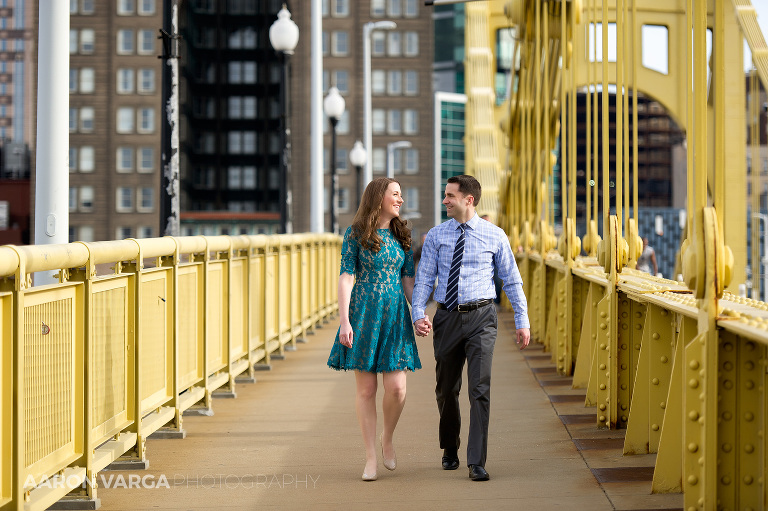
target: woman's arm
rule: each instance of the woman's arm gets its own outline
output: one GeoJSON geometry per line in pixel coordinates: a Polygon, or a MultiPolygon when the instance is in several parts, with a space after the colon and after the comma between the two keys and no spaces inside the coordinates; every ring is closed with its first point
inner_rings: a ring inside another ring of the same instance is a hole
{"type": "Polygon", "coordinates": [[[402,280],[402,286],[407,300],[410,305],[412,302],[412,296],[414,288],[415,281],[415,277],[407,277],[403,276],[401,280],[402,280]]]}
{"type": "Polygon", "coordinates": [[[351,298],[351,294],[354,283],[354,277],[348,273],[344,272],[339,276],[338,289],[338,300],[340,323],[339,339],[341,344],[351,348],[353,341],[353,334],[351,325],[349,319],[349,307],[351,298]]]}

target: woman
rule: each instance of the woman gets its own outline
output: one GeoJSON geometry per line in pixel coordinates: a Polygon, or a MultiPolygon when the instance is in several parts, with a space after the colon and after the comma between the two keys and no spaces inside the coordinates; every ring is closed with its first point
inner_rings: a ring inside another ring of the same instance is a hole
{"type": "Polygon", "coordinates": [[[338,370],[354,370],[356,381],[356,409],[366,451],[366,463],[362,478],[366,481],[377,480],[377,463],[376,434],[377,422],[376,397],[379,373],[383,373],[383,430],[380,439],[384,468],[396,470],[396,458],[393,443],[393,434],[404,405],[406,392],[406,372],[421,368],[407,301],[410,302],[414,284],[414,267],[410,231],[399,215],[403,201],[399,182],[388,178],[379,178],[368,183],[352,225],[345,232],[338,289],[340,327],[328,361],[329,367],[338,370]]]}

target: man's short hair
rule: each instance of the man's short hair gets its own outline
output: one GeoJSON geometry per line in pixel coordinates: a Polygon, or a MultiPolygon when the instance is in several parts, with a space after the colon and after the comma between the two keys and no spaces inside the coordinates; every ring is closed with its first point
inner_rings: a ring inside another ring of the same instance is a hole
{"type": "Polygon", "coordinates": [[[473,195],[473,204],[476,208],[480,200],[481,196],[481,186],[477,179],[469,175],[457,175],[449,178],[447,182],[450,183],[454,183],[458,184],[459,192],[465,195],[473,195]]]}

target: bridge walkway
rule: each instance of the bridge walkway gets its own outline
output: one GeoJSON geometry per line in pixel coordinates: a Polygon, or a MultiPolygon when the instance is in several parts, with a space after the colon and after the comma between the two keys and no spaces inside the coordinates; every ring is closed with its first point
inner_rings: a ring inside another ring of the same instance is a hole
{"type": "MultiPolygon", "coordinates": [[[[438,413],[434,401],[434,365],[431,336],[418,342],[424,369],[409,375],[407,403],[395,437],[399,466],[393,473],[380,468],[378,481],[369,483],[359,480],[365,460],[354,408],[354,376],[349,373],[338,373],[325,367],[337,326],[332,322],[319,329],[284,360],[273,360],[271,371],[257,372],[257,383],[237,385],[237,399],[216,399],[213,416],[185,416],[186,439],[148,439],[149,470],[138,472],[103,472],[104,477],[114,476],[111,487],[98,490],[103,510],[237,510],[305,509],[324,510],[431,509],[608,510],[683,509],[683,495],[650,495],[654,455],[621,457],[622,431],[596,430],[594,409],[583,408],[584,391],[571,389],[569,378],[557,376],[548,355],[535,345],[521,353],[512,341],[513,315],[502,311],[494,360],[492,406],[488,461],[489,483],[470,482],[465,467],[453,472],[442,471],[437,436],[438,413]],[[119,478],[129,483],[131,475],[148,476],[139,488],[114,487],[119,478]]],[[[464,420],[462,438],[466,439],[468,404],[465,391],[461,392],[464,420]]]]}

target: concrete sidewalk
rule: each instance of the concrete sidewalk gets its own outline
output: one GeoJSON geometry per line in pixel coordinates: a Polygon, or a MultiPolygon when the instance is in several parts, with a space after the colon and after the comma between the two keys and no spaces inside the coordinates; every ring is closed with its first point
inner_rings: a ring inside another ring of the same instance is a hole
{"type": "MultiPolygon", "coordinates": [[[[186,440],[150,439],[148,445],[149,470],[142,472],[104,472],[104,477],[139,475],[150,484],[165,481],[170,488],[100,488],[99,493],[103,510],[315,509],[319,510],[370,509],[497,509],[548,510],[675,509],[683,502],[648,495],[651,486],[618,486],[608,491],[599,483],[556,410],[538,375],[545,362],[541,350],[519,351],[513,342],[512,313],[500,313],[499,334],[494,360],[490,433],[487,469],[492,479],[486,483],[468,480],[465,453],[460,449],[461,469],[452,472],[442,470],[437,435],[438,416],[434,398],[434,362],[431,337],[418,340],[423,369],[408,375],[408,398],[395,438],[398,461],[397,471],[389,472],[380,465],[378,482],[361,482],[365,456],[354,408],[354,374],[334,372],[325,365],[338,326],[332,322],[317,330],[296,352],[288,352],[285,360],[273,362],[273,371],[257,373],[257,383],[237,385],[237,398],[216,400],[212,417],[185,417],[186,440]]],[[[468,400],[462,388],[463,442],[467,442],[468,400]]],[[[580,414],[595,413],[581,408],[580,414]]]]}

